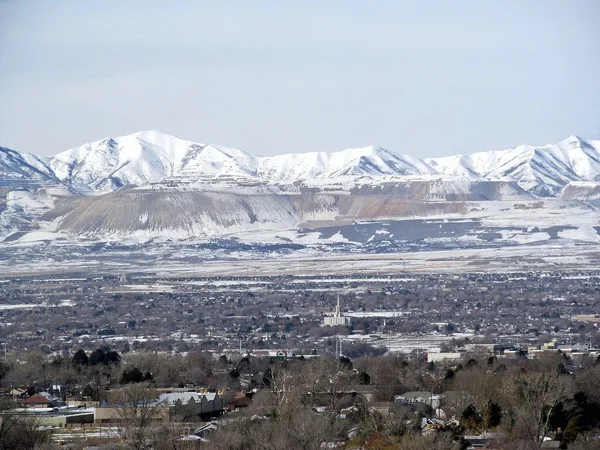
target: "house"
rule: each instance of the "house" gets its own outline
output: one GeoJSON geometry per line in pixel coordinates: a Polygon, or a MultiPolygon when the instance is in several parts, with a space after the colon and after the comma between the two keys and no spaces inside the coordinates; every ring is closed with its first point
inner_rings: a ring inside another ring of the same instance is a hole
{"type": "Polygon", "coordinates": [[[478,436],[464,436],[464,439],[468,442],[468,446],[467,449],[470,450],[474,450],[487,447],[491,440],[491,439],[478,436]]]}
{"type": "Polygon", "coordinates": [[[355,402],[359,399],[357,392],[348,392],[343,395],[339,398],[335,404],[334,410],[341,412],[344,410],[354,407],[355,402]]]}
{"type": "Polygon", "coordinates": [[[436,395],[431,392],[423,391],[411,391],[405,393],[401,395],[397,395],[393,398],[395,402],[406,403],[424,403],[430,406],[435,409],[439,408],[443,397],[443,395],[436,395]]]}
{"type": "Polygon", "coordinates": [[[23,402],[27,407],[36,408],[47,408],[52,406],[50,400],[46,397],[39,394],[35,394],[26,398],[23,402]]]}
{"type": "Polygon", "coordinates": [[[427,418],[425,417],[421,419],[421,432],[425,434],[426,434],[437,431],[439,428],[445,425],[445,421],[433,418],[427,418]]]}
{"type": "Polygon", "coordinates": [[[425,405],[420,403],[407,403],[405,402],[395,401],[389,403],[388,412],[391,414],[395,414],[399,416],[416,416],[420,414],[425,416],[428,412],[425,405]]]}
{"type": "Polygon", "coordinates": [[[59,399],[54,397],[46,392],[41,392],[43,393],[35,394],[22,400],[26,406],[30,408],[59,408],[67,405],[59,399]]]}
{"type": "Polygon", "coordinates": [[[9,392],[9,394],[13,397],[19,397],[23,396],[26,392],[26,390],[18,388],[12,388],[9,392]]]}
{"type": "Polygon", "coordinates": [[[227,403],[226,407],[230,411],[250,406],[252,403],[253,392],[240,392],[235,394],[233,399],[227,403]]]}

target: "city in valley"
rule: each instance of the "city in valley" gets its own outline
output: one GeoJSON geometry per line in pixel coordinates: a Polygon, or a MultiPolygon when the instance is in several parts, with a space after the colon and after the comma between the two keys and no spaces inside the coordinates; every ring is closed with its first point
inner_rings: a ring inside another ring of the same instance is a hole
{"type": "MultiPolygon", "coordinates": [[[[418,431],[422,445],[437,448],[473,448],[477,445],[512,445],[514,433],[526,433],[533,425],[516,415],[508,425],[505,417],[520,405],[519,389],[539,389],[562,409],[541,426],[549,440],[572,433],[573,421],[581,421],[581,427],[594,427],[600,352],[597,307],[600,272],[589,267],[566,270],[550,266],[533,271],[471,271],[459,261],[447,270],[425,271],[427,256],[420,254],[418,262],[408,256],[387,258],[377,271],[352,273],[353,265],[342,260],[313,258],[304,260],[307,273],[267,272],[272,261],[258,261],[244,273],[232,275],[223,261],[194,265],[188,268],[148,267],[143,271],[16,274],[0,279],[0,333],[4,355],[2,362],[3,401],[15,430],[36,423],[32,439],[62,445],[119,445],[142,441],[158,447],[167,441],[179,448],[229,448],[232,437],[266,449],[271,439],[295,439],[313,449],[326,442],[339,448],[363,448],[363,427],[377,427],[381,442],[400,442],[418,431]],[[316,435],[296,436],[307,420],[320,428],[316,435]],[[587,409],[589,418],[578,416],[587,409]]],[[[545,405],[532,402],[527,413],[538,414],[545,405]]],[[[8,431],[7,439],[19,440],[8,431]]]]}
{"type": "Polygon", "coordinates": [[[0,0],[0,450],[600,450],[600,0],[414,2],[406,0],[293,2],[0,0]]]}

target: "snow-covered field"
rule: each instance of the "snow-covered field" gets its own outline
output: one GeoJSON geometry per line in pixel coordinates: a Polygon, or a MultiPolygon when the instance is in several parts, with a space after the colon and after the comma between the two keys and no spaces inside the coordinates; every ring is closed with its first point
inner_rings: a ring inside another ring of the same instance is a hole
{"type": "MultiPolygon", "coordinates": [[[[467,271],[488,270],[515,271],[557,266],[574,268],[596,265],[600,251],[599,242],[600,215],[595,207],[582,202],[548,199],[526,201],[464,202],[463,214],[426,215],[406,219],[358,220],[311,228],[288,228],[281,230],[258,230],[233,232],[216,239],[203,237],[170,241],[165,235],[160,240],[134,233],[125,238],[115,237],[111,240],[85,240],[74,238],[65,233],[52,230],[52,222],[44,229],[14,233],[0,243],[0,274],[51,272],[119,273],[123,271],[145,271],[165,274],[226,275],[352,273],[390,274],[414,271],[467,271]]],[[[25,203],[36,207],[44,204],[25,196],[25,203]]]]}
{"type": "Polygon", "coordinates": [[[535,243],[503,247],[488,247],[465,249],[419,251],[407,251],[400,253],[364,253],[359,250],[338,252],[324,251],[320,248],[304,248],[297,250],[258,252],[251,249],[235,251],[219,251],[208,248],[200,249],[193,247],[149,246],[118,248],[104,247],[95,251],[83,245],[54,244],[43,246],[38,245],[12,248],[10,255],[0,253],[0,278],[30,274],[68,273],[93,275],[102,274],[119,274],[123,272],[150,273],[160,276],[185,276],[189,277],[299,275],[327,277],[339,275],[368,274],[379,277],[401,275],[413,272],[514,272],[565,270],[597,267],[600,260],[600,249],[597,244],[589,242],[547,240],[535,243]]]}

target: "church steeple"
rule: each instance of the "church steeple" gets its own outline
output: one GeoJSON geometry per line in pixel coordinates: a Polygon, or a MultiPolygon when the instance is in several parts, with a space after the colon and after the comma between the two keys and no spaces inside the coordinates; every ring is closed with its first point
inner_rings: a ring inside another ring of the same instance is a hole
{"type": "Polygon", "coordinates": [[[337,299],[337,303],[334,310],[333,314],[325,316],[323,320],[323,326],[342,326],[351,324],[351,318],[343,316],[341,310],[340,300],[340,296],[338,293],[337,299]]]}

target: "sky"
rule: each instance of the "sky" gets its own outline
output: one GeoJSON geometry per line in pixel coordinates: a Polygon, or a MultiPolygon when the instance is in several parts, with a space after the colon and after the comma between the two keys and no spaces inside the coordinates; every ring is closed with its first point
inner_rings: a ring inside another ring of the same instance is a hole
{"type": "Polygon", "coordinates": [[[400,1],[306,0],[293,2],[251,1],[222,1],[0,0],[0,146],[48,156],[89,142],[146,130],[158,130],[196,142],[227,145],[261,156],[293,152],[330,151],[374,145],[421,158],[508,148],[521,144],[541,145],[558,142],[573,134],[588,138],[600,137],[600,0],[497,0],[400,1]]]}

